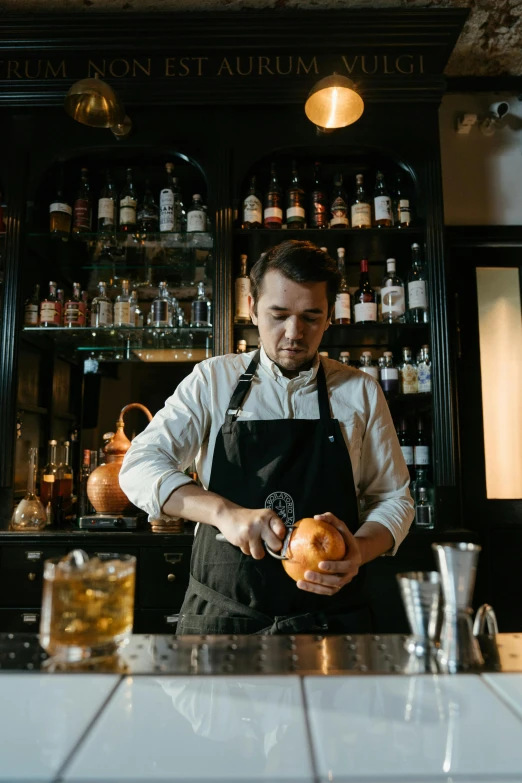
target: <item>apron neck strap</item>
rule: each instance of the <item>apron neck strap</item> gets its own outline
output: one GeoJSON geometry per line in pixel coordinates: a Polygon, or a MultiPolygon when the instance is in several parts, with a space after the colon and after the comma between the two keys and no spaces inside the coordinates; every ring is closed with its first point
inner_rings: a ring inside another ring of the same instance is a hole
{"type": "Polygon", "coordinates": [[[332,416],[329,402],[326,378],[324,367],[321,359],[319,359],[320,362],[316,377],[319,402],[320,419],[324,421],[332,418],[332,416]]]}

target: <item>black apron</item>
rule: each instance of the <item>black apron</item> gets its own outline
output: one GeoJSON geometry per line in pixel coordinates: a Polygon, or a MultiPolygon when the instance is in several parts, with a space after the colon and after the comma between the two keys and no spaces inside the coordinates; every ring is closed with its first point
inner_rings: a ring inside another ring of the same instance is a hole
{"type": "MultiPolygon", "coordinates": [[[[330,512],[345,522],[353,534],[359,528],[358,507],[350,458],[338,420],[331,417],[325,373],[321,362],[317,374],[320,419],[238,420],[239,411],[250,389],[259,361],[259,350],[239,380],[231,399],[224,423],[216,439],[209,490],[245,508],[273,508],[287,526],[302,518],[330,512]]],[[[362,573],[332,597],[301,591],[284,570],[281,562],[267,554],[261,561],[244,555],[238,547],[216,540],[217,528],[201,523],[196,534],[192,553],[190,582],[181,611],[177,634],[326,633],[361,633],[371,631],[370,615],[362,597],[362,573]]]]}

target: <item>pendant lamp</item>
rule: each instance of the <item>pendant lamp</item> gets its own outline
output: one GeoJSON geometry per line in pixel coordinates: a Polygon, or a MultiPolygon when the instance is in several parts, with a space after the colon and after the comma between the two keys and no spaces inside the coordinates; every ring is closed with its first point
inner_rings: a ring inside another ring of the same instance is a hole
{"type": "Polygon", "coordinates": [[[124,107],[112,87],[102,80],[96,74],[94,78],[85,78],[73,84],[66,96],[64,106],[67,113],[75,120],[91,127],[116,129],[114,133],[119,137],[127,135],[131,126],[130,121],[126,115],[124,107]]]}
{"type": "Polygon", "coordinates": [[[357,91],[354,82],[346,77],[334,73],[318,81],[311,90],[305,104],[305,113],[309,120],[316,125],[321,132],[330,132],[339,128],[345,127],[357,121],[364,112],[364,103],[360,95],[357,91]]]}

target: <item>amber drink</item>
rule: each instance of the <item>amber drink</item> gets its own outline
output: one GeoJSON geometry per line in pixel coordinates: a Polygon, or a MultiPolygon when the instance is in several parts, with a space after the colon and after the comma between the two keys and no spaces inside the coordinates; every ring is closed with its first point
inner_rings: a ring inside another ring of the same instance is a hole
{"type": "Polygon", "coordinates": [[[40,637],[40,642],[50,655],[65,661],[75,662],[87,658],[103,657],[115,654],[119,648],[127,643],[132,630],[134,601],[136,559],[132,556],[112,554],[106,559],[95,557],[89,559],[81,550],[76,550],[65,558],[47,560],[44,565],[44,580],[40,637]]]}

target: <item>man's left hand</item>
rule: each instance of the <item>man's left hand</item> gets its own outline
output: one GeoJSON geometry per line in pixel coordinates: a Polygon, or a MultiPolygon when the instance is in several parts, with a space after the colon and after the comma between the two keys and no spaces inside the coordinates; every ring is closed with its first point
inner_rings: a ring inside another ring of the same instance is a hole
{"type": "Polygon", "coordinates": [[[313,593],[330,596],[334,595],[344,586],[350,582],[356,576],[363,561],[361,551],[357,540],[344,523],[332,514],[328,512],[320,515],[315,515],[314,519],[322,520],[331,524],[341,533],[346,545],[346,554],[342,560],[330,561],[322,561],[318,564],[322,572],[306,571],[304,575],[305,579],[297,581],[297,588],[313,593]]]}

